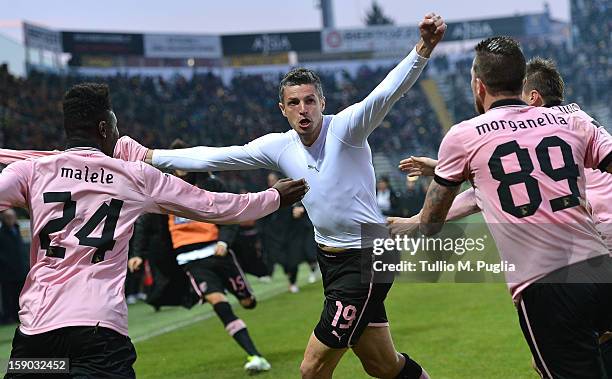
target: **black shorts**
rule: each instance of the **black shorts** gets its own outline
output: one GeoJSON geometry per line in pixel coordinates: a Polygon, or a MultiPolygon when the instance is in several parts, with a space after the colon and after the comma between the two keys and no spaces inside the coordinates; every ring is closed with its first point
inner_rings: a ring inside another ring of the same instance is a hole
{"type": "Polygon", "coordinates": [[[43,377],[48,378],[135,378],[133,365],[137,358],[135,349],[129,337],[123,335],[111,329],[101,327],[79,326],[61,328],[43,333],[32,335],[23,334],[17,327],[12,343],[11,358],[68,358],[70,373],[58,375],[24,374],[7,374],[4,378],[30,378],[34,379],[43,377]]]}
{"type": "Polygon", "coordinates": [[[372,271],[372,249],[353,249],[338,253],[329,253],[318,249],[317,257],[322,276],[325,298],[324,307],[319,322],[313,331],[319,341],[331,348],[346,348],[355,345],[367,326],[380,327],[388,327],[388,322],[384,302],[392,283],[375,283],[372,271]]]}
{"type": "Polygon", "coordinates": [[[229,250],[227,255],[223,256],[213,256],[189,262],[182,266],[189,278],[195,290],[203,296],[213,293],[223,293],[230,292],[240,300],[255,297],[252,289],[233,252],[229,250]]]}
{"type": "Polygon", "coordinates": [[[522,291],[521,300],[517,307],[520,325],[536,363],[544,378],[566,379],[607,378],[598,341],[599,333],[609,325],[612,318],[612,283],[606,283],[612,276],[612,258],[605,256],[585,261],[590,263],[597,262],[610,266],[603,271],[607,271],[608,278],[584,280],[584,283],[573,282],[569,283],[553,280],[548,276],[532,284],[522,291]]]}

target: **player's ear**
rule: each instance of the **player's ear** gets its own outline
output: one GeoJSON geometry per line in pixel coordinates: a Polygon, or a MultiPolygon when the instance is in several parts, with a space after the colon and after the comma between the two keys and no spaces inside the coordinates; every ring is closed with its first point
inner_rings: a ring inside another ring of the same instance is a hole
{"type": "Polygon", "coordinates": [[[284,117],[287,117],[285,110],[285,107],[283,103],[279,102],[278,104],[282,114],[283,114],[284,117]]]}
{"type": "Polygon", "coordinates": [[[99,135],[103,137],[103,138],[107,138],[108,134],[107,126],[108,126],[107,122],[105,121],[100,121],[98,125],[98,129],[99,135]]]}
{"type": "Polygon", "coordinates": [[[536,106],[538,106],[539,107],[544,105],[544,101],[543,98],[539,92],[535,90],[531,90],[533,91],[530,91],[530,100],[529,105],[536,106]]]}
{"type": "Polygon", "coordinates": [[[320,98],[321,102],[321,111],[324,111],[325,110],[326,100],[324,96],[323,96],[320,98]]]}
{"type": "Polygon", "coordinates": [[[482,99],[484,99],[486,95],[487,90],[485,85],[480,78],[476,78],[476,91],[478,96],[482,99]]]}

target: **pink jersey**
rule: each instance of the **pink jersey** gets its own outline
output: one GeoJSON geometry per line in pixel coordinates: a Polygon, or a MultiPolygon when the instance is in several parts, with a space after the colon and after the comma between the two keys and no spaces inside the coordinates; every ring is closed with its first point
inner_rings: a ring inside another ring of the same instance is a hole
{"type": "MultiPolygon", "coordinates": [[[[600,232],[609,248],[612,252],[612,206],[609,202],[609,197],[612,192],[612,176],[597,170],[585,169],[586,185],[586,198],[592,208],[594,215],[594,219],[600,232]]],[[[580,109],[577,104],[573,103],[572,104],[556,106],[552,108],[568,114],[572,114],[598,126],[599,124],[589,115],[580,109]]]]}
{"type": "Polygon", "coordinates": [[[96,149],[80,148],[45,157],[12,163],[0,175],[0,209],[14,206],[30,208],[32,239],[30,258],[30,269],[20,299],[20,328],[23,333],[36,334],[68,326],[86,326],[99,325],[127,335],[127,309],[124,297],[124,286],[127,264],[128,245],[136,219],[143,213],[171,213],[194,220],[218,223],[242,222],[262,217],[278,209],[280,200],[278,192],[273,189],[258,193],[241,195],[207,192],[140,162],[128,162],[108,157],[96,149]]]}
{"type": "Polygon", "coordinates": [[[553,109],[526,106],[515,100],[498,101],[487,113],[454,126],[443,139],[440,148],[435,180],[441,185],[455,185],[467,179],[471,181],[484,217],[495,240],[502,259],[516,266],[516,270],[506,272],[506,278],[514,299],[518,299],[521,290],[534,281],[555,270],[592,257],[609,253],[598,234],[584,200],[585,186],[584,169],[605,166],[612,160],[612,138],[603,130],[581,118],[553,109]]]}

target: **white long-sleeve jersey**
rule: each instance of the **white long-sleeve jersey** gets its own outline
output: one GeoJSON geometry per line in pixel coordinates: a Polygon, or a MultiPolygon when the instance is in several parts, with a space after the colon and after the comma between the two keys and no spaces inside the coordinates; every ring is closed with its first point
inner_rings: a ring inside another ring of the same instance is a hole
{"type": "Polygon", "coordinates": [[[335,115],[325,115],[319,136],[311,146],[304,146],[295,130],[265,135],[243,146],[218,147],[199,147],[170,150],[154,150],[153,164],[158,167],[195,171],[216,171],[239,170],[262,168],[279,171],[294,179],[305,178],[311,188],[302,201],[314,225],[316,242],[328,246],[346,248],[363,248],[361,225],[386,222],[376,203],[375,178],[371,151],[366,138],[382,121],[392,106],[416,82],[428,59],[419,56],[414,48],[363,101],[352,105],[335,115]]]}

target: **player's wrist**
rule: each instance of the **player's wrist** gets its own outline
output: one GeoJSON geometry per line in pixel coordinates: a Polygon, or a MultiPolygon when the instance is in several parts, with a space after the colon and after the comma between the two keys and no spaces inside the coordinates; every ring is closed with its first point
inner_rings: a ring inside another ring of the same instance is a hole
{"type": "Polygon", "coordinates": [[[153,157],[154,149],[148,149],[145,156],[145,163],[152,165],[153,163],[153,157]]]}
{"type": "Polygon", "coordinates": [[[424,58],[429,58],[434,48],[432,45],[425,43],[425,41],[421,38],[417,44],[416,43],[415,49],[418,55],[424,58]]]}

